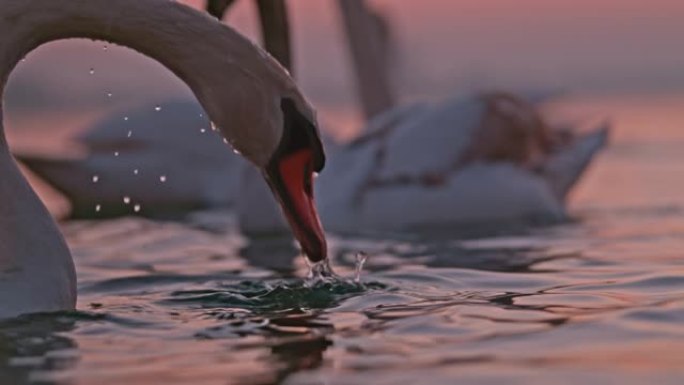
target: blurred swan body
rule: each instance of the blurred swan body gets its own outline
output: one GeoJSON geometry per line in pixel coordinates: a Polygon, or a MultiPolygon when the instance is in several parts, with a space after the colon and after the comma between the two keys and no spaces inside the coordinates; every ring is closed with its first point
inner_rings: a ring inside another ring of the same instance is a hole
{"type": "MultiPolygon", "coordinates": [[[[297,217],[292,226],[306,254],[317,260],[325,258],[325,241],[310,194],[294,187],[307,184],[311,177],[309,170],[320,171],[324,162],[313,111],[286,72],[269,56],[236,32],[208,16],[183,5],[165,0],[67,0],[56,2],[52,0],[0,0],[0,93],[4,90],[10,72],[25,55],[41,44],[54,40],[79,37],[105,40],[130,47],[162,63],[188,84],[228,141],[267,176],[286,213],[297,217]],[[298,180],[292,180],[278,171],[284,168],[295,171],[298,180]],[[295,208],[287,201],[300,203],[295,208]]],[[[76,277],[71,255],[54,221],[22,175],[10,152],[0,125],[0,319],[26,313],[72,309],[76,301],[76,277]]]]}
{"type": "Polygon", "coordinates": [[[68,198],[72,206],[71,217],[84,218],[101,218],[124,215],[171,215],[176,212],[213,207],[229,207],[235,203],[242,167],[253,167],[232,151],[227,151],[227,147],[204,114],[200,105],[193,101],[171,101],[159,104],[161,110],[157,111],[155,105],[144,106],[125,113],[115,113],[96,124],[74,140],[87,152],[84,156],[45,157],[38,154],[14,154],[33,171],[68,198]]]}
{"type": "MultiPolygon", "coordinates": [[[[468,225],[486,225],[535,221],[556,222],[568,218],[564,199],[578,181],[597,152],[606,144],[609,130],[607,124],[597,125],[591,132],[580,135],[574,129],[548,126],[542,119],[535,104],[511,95],[499,93],[480,96],[457,96],[438,105],[420,104],[396,108],[372,120],[361,137],[331,153],[326,171],[316,181],[316,192],[322,221],[328,230],[355,233],[366,231],[403,231],[413,229],[468,225]]],[[[268,191],[255,173],[247,171],[243,186],[247,198],[238,203],[240,225],[247,233],[273,233],[283,228],[283,222],[272,206],[269,211],[263,203],[268,191]]]]}

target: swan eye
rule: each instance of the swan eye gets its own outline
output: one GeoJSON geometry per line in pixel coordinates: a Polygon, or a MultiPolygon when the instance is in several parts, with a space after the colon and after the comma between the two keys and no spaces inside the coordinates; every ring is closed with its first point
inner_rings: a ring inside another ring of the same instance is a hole
{"type": "Polygon", "coordinates": [[[291,99],[285,98],[281,100],[281,109],[283,113],[283,132],[280,144],[276,152],[275,156],[283,156],[305,149],[311,151],[311,164],[312,172],[319,172],[323,169],[325,162],[325,156],[321,141],[316,126],[299,111],[295,103],[291,99]]]}

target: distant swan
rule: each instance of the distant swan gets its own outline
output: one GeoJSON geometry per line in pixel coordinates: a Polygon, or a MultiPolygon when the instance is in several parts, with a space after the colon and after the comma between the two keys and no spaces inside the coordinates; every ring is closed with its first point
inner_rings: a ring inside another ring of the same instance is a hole
{"type": "MultiPolygon", "coordinates": [[[[566,219],[565,199],[571,188],[576,184],[596,153],[606,144],[608,132],[607,123],[582,136],[569,128],[550,127],[541,116],[536,105],[522,98],[506,93],[493,93],[483,95],[457,96],[438,105],[418,104],[396,108],[373,119],[361,137],[329,154],[326,172],[315,180],[321,219],[328,230],[351,233],[374,231],[401,231],[449,226],[492,225],[533,221],[552,222],[566,219]]],[[[242,186],[244,199],[237,202],[241,229],[247,233],[274,233],[283,231],[283,221],[273,205],[264,204],[267,190],[254,172],[246,170],[242,186]]]]}
{"type": "MultiPolygon", "coordinates": [[[[290,222],[294,233],[308,257],[314,261],[326,258],[325,237],[315,209],[311,184],[312,173],[323,169],[324,158],[313,111],[289,76],[272,58],[234,31],[208,16],[178,3],[166,0],[62,0],[0,0],[0,91],[3,91],[10,72],[27,53],[44,43],[54,40],[79,37],[104,40],[130,47],[161,62],[189,85],[212,120],[235,148],[262,171],[290,222]]],[[[4,130],[0,130],[0,317],[10,317],[24,313],[74,308],[76,297],[74,264],[64,240],[53,220],[21,174],[4,138],[4,130]]]]}
{"type": "Polygon", "coordinates": [[[52,154],[48,156],[39,153],[15,152],[15,156],[32,171],[68,198],[72,206],[70,218],[104,218],[123,215],[164,216],[179,214],[195,209],[232,206],[236,200],[242,167],[252,167],[239,156],[228,150],[196,102],[176,100],[158,104],[163,108],[156,112],[156,105],[145,105],[124,113],[115,112],[101,120],[73,140],[85,150],[86,154],[61,156],[52,154]]]}

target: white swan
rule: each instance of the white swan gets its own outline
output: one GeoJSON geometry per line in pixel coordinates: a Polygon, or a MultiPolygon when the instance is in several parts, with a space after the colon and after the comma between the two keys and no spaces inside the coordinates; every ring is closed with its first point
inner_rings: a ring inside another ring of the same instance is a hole
{"type": "MultiPolygon", "coordinates": [[[[580,135],[567,128],[553,128],[545,123],[534,104],[508,94],[499,93],[481,96],[457,96],[438,105],[420,104],[395,109],[372,120],[363,136],[329,154],[326,172],[315,181],[321,219],[327,229],[340,232],[399,231],[421,228],[534,221],[558,221],[567,218],[564,199],[586,169],[595,153],[606,144],[608,125],[597,127],[592,132],[580,135]]],[[[254,173],[247,169],[243,181],[243,195],[248,197],[238,202],[240,226],[247,233],[282,233],[283,221],[272,205],[264,205],[267,189],[254,173]]]]}
{"type": "Polygon", "coordinates": [[[249,165],[238,155],[228,150],[196,101],[176,101],[160,102],[161,110],[157,112],[156,105],[146,105],[124,113],[116,112],[96,123],[75,140],[88,154],[81,156],[44,156],[37,154],[14,152],[15,156],[31,170],[68,198],[72,205],[71,218],[103,218],[123,215],[164,216],[183,211],[213,207],[229,207],[236,202],[241,170],[249,165]]]}
{"type": "Polygon", "coordinates": [[[324,198],[318,201],[322,219],[330,229],[340,231],[375,230],[403,230],[411,228],[532,220],[559,220],[566,217],[564,200],[571,187],[576,183],[595,153],[606,143],[608,127],[601,127],[588,135],[578,136],[567,130],[553,131],[538,114],[534,106],[510,95],[501,94],[482,97],[457,97],[438,106],[421,105],[396,116],[379,117],[374,128],[331,158],[328,169],[318,180],[317,191],[324,198]]]}
{"type": "MultiPolygon", "coordinates": [[[[269,56],[234,31],[208,16],[183,5],[165,0],[62,0],[0,0],[0,91],[4,90],[10,72],[27,53],[42,44],[53,40],[78,37],[106,40],[133,48],[165,65],[189,85],[211,118],[234,147],[263,172],[291,222],[293,230],[305,253],[314,261],[326,258],[325,237],[314,206],[311,188],[312,173],[323,168],[324,158],[315,123],[314,112],[285,71],[269,56]]],[[[24,313],[74,308],[76,298],[74,266],[68,249],[55,223],[21,174],[9,151],[4,132],[0,130],[0,203],[0,317],[9,317],[24,313]]]]}

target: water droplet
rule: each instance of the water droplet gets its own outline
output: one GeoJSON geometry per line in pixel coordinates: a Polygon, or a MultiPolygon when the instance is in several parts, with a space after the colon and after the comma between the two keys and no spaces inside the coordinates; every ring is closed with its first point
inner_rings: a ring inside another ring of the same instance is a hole
{"type": "Polygon", "coordinates": [[[155,111],[159,112],[160,111],[162,110],[162,107],[158,105],[156,106],[155,107],[155,111]]]}
{"type": "Polygon", "coordinates": [[[240,151],[236,149],[233,149],[234,154],[239,155],[241,155],[240,151]]]}
{"type": "Polygon", "coordinates": [[[132,130],[129,130],[127,134],[127,136],[129,139],[132,135],[132,130]]]}
{"type": "Polygon", "coordinates": [[[123,199],[124,204],[128,205],[129,203],[130,205],[131,199],[131,198],[127,196],[124,196],[123,199]]]}
{"type": "Polygon", "coordinates": [[[94,68],[90,68],[89,70],[89,74],[92,75],[96,74],[95,73],[95,69],[94,68]]]}
{"type": "Polygon", "coordinates": [[[124,121],[128,121],[129,119],[128,115],[127,117],[126,115],[123,119],[124,121]]]}
{"type": "Polygon", "coordinates": [[[140,212],[141,208],[141,205],[140,204],[136,204],[135,206],[134,204],[134,212],[140,212]]]}
{"type": "Polygon", "coordinates": [[[165,183],[167,179],[168,178],[164,175],[161,175],[159,178],[160,182],[165,183]]]}
{"type": "Polygon", "coordinates": [[[107,92],[106,95],[109,99],[110,98],[113,96],[113,93],[109,92],[107,92]]]}
{"type": "Polygon", "coordinates": [[[103,45],[103,50],[106,51],[108,50],[108,45],[106,44],[103,45]]]}
{"type": "Polygon", "coordinates": [[[98,175],[94,175],[92,178],[92,182],[95,183],[97,183],[99,181],[99,177],[98,175]]]}
{"type": "Polygon", "coordinates": [[[355,277],[354,280],[356,283],[360,282],[361,274],[363,267],[366,262],[368,258],[368,255],[362,252],[358,252],[356,255],[355,277]]]}
{"type": "Polygon", "coordinates": [[[223,142],[226,144],[229,144],[227,139],[225,138],[223,138],[223,142]]]}
{"type": "Polygon", "coordinates": [[[98,212],[100,212],[102,207],[100,204],[97,204],[95,207],[95,211],[98,212]]]}
{"type": "Polygon", "coordinates": [[[134,175],[138,175],[139,173],[139,169],[134,169],[133,173],[134,175]]]}
{"type": "Polygon", "coordinates": [[[202,133],[206,133],[206,129],[205,128],[201,128],[200,131],[202,133]]]}
{"type": "Polygon", "coordinates": [[[119,156],[119,152],[117,151],[115,151],[114,154],[115,157],[118,157],[119,156]]]}
{"type": "Polygon", "coordinates": [[[212,131],[216,131],[217,130],[217,126],[212,122],[210,124],[212,131]]]}

